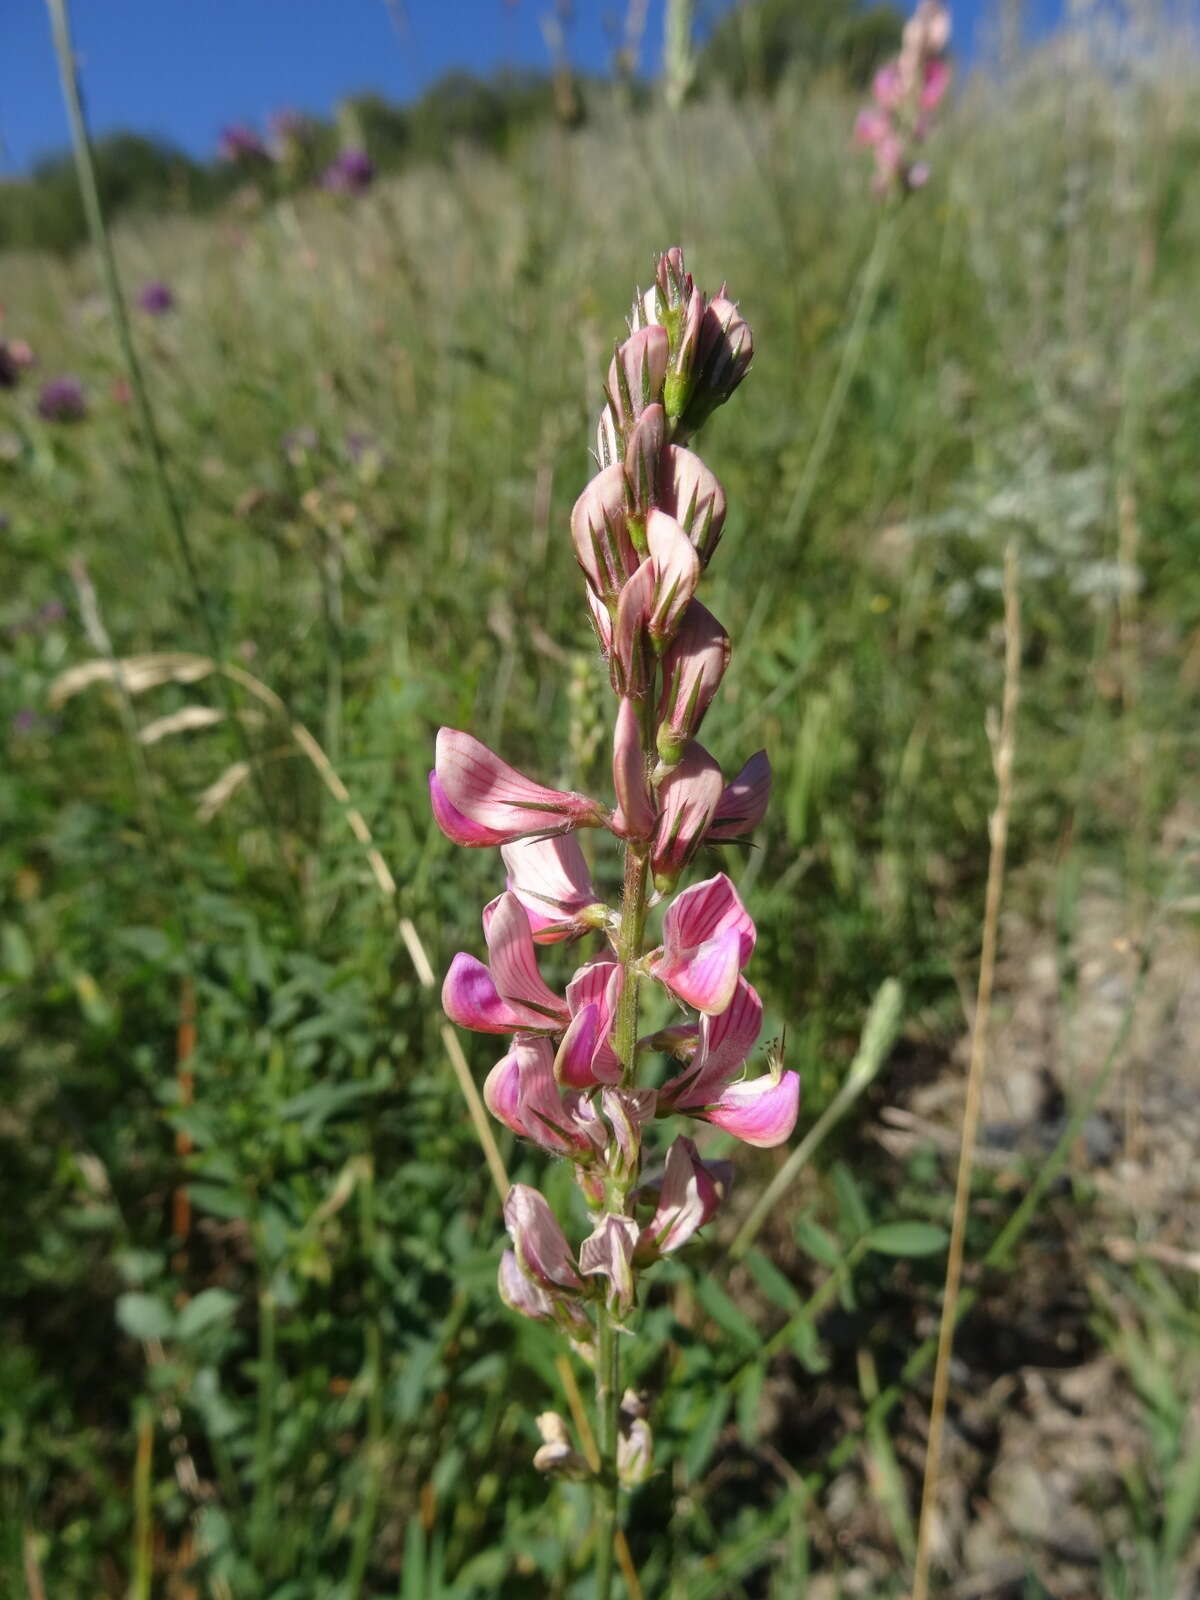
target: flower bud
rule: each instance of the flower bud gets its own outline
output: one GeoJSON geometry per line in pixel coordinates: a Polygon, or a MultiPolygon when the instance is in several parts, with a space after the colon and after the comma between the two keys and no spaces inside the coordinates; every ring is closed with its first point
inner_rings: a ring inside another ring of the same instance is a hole
{"type": "Polygon", "coordinates": [[[657,325],[651,325],[632,334],[616,350],[608,373],[607,398],[618,437],[625,438],[648,406],[661,402],[669,352],[669,341],[666,329],[657,325]]]}
{"type": "Polygon", "coordinates": [[[692,599],[684,612],[679,630],[663,658],[663,681],[658,710],[657,751],[664,765],[670,767],[678,763],[687,740],[697,732],[727,667],[730,654],[729,638],[723,627],[701,602],[692,599]]]}
{"type": "Polygon", "coordinates": [[[641,1486],[652,1473],[653,1436],[646,1417],[646,1404],[634,1390],[627,1389],[622,1398],[618,1416],[617,1473],[620,1484],[629,1489],[641,1486]]]}
{"type": "Polygon", "coordinates": [[[720,768],[710,754],[694,739],[684,747],[679,764],[666,776],[659,789],[660,814],[653,845],[652,858],[655,885],[662,892],[669,892],[701,844],[721,797],[723,786],[720,768]]]}
{"type": "Polygon", "coordinates": [[[671,445],[663,453],[658,506],[680,524],[697,551],[702,566],[707,566],[719,542],[726,515],[726,501],[723,489],[715,476],[694,453],[679,446],[671,445]]]}
{"type": "Polygon", "coordinates": [[[584,1287],[560,1226],[548,1203],[540,1193],[525,1184],[513,1184],[504,1202],[504,1220],[513,1243],[516,1260],[521,1270],[537,1287],[549,1296],[576,1293],[584,1287]]]}
{"type": "Polygon", "coordinates": [[[583,1241],[580,1250],[580,1267],[585,1276],[602,1276],[608,1278],[607,1303],[614,1315],[622,1316],[629,1310],[634,1298],[632,1259],[639,1235],[638,1225],[632,1217],[608,1213],[601,1217],[591,1235],[583,1241]]]}
{"type": "Polygon", "coordinates": [[[712,1218],[725,1198],[732,1179],[732,1166],[728,1163],[706,1163],[700,1160],[696,1147],[691,1140],[681,1136],[670,1147],[661,1181],[655,1214],[640,1234],[637,1256],[639,1264],[647,1263],[679,1249],[712,1218]]]}
{"type": "Polygon", "coordinates": [[[635,544],[645,553],[644,535],[639,539],[640,528],[648,512],[657,503],[662,453],[665,440],[666,419],[662,404],[655,403],[647,407],[628,436],[623,463],[627,498],[632,523],[630,532],[635,544]]]}
{"type": "Polygon", "coordinates": [[[613,464],[593,478],[576,502],[571,515],[571,528],[576,557],[592,591],[610,607],[614,605],[624,584],[636,571],[640,557],[631,539],[627,515],[628,498],[625,474],[621,465],[613,464]]]}
{"type": "Polygon", "coordinates": [[[679,419],[676,435],[680,439],[695,432],[715,409],[726,401],[744,378],[753,356],[753,339],[750,327],[723,289],[705,308],[698,335],[692,374],[692,386],[685,411],[679,419]]]}
{"type": "Polygon", "coordinates": [[[532,1459],[535,1469],[564,1477],[579,1480],[591,1475],[585,1458],[574,1449],[566,1423],[557,1412],[545,1412],[536,1417],[536,1424],[543,1442],[532,1459]]]}
{"type": "MultiPolygon", "coordinates": [[[[637,705],[631,699],[623,697],[620,702],[614,731],[613,781],[620,814],[619,824],[622,837],[640,840],[650,839],[654,831],[657,814],[649,784],[637,705]]],[[[618,819],[614,818],[614,827],[618,826],[618,819]]]]}

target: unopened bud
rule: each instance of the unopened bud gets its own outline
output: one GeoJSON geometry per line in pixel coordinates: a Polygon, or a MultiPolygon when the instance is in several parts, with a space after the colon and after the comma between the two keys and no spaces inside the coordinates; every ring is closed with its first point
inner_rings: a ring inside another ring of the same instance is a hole
{"type": "Polygon", "coordinates": [[[633,1390],[627,1389],[622,1399],[619,1414],[619,1429],[617,1451],[617,1470],[619,1483],[626,1488],[637,1488],[648,1479],[652,1472],[653,1434],[646,1419],[647,1409],[641,1397],[633,1390]]]}
{"type": "Polygon", "coordinates": [[[546,1412],[536,1417],[536,1424],[543,1441],[533,1458],[534,1467],[538,1470],[573,1479],[583,1479],[591,1475],[586,1461],[573,1447],[565,1420],[558,1413],[546,1412]]]}

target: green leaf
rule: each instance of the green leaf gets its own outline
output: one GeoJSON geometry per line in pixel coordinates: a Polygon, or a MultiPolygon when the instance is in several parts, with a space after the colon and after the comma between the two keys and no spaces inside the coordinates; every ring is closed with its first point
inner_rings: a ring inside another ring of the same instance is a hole
{"type": "Polygon", "coordinates": [[[846,1240],[853,1241],[863,1236],[871,1227],[870,1215],[860,1187],[847,1166],[839,1161],[833,1168],[833,1181],[838,1204],[840,1229],[846,1240]]]}
{"type": "Polygon", "coordinates": [[[801,1309],[803,1301],[794,1286],[772,1261],[757,1250],[751,1250],[746,1255],[745,1262],[763,1293],[780,1309],[793,1313],[801,1309]]]}
{"type": "Polygon", "coordinates": [[[758,1422],[760,1402],[766,1376],[766,1366],[759,1363],[751,1363],[744,1370],[738,1384],[737,1407],[737,1419],[739,1432],[746,1442],[753,1443],[758,1439],[758,1422]]]}
{"type": "Polygon", "coordinates": [[[938,1225],[916,1220],[882,1224],[870,1230],[866,1237],[867,1246],[877,1253],[900,1257],[921,1257],[939,1253],[946,1247],[948,1236],[945,1230],[938,1225]]]}
{"type": "Polygon", "coordinates": [[[728,1389],[722,1388],[714,1397],[699,1424],[692,1430],[683,1454],[683,1462],[688,1480],[694,1482],[703,1471],[715,1446],[731,1405],[732,1395],[728,1389]]]}
{"type": "Polygon", "coordinates": [[[826,1266],[836,1268],[841,1264],[842,1252],[836,1240],[824,1229],[810,1218],[802,1218],[795,1225],[794,1232],[797,1242],[801,1249],[819,1263],[826,1266]]]}
{"type": "Polygon", "coordinates": [[[728,1336],[750,1353],[755,1353],[761,1348],[762,1338],[754,1325],[712,1277],[704,1276],[699,1279],[696,1290],[699,1301],[713,1321],[717,1323],[728,1336]]]}
{"type": "Polygon", "coordinates": [[[116,1302],[116,1315],[118,1323],[127,1334],[138,1340],[162,1339],[169,1335],[175,1322],[170,1308],[155,1296],[141,1292],[131,1291],[119,1296],[116,1302]]]}
{"type": "Polygon", "coordinates": [[[177,1321],[177,1332],[179,1337],[185,1340],[197,1337],[210,1329],[232,1321],[239,1303],[237,1297],[229,1291],[218,1287],[211,1287],[199,1293],[180,1310],[177,1321]]]}

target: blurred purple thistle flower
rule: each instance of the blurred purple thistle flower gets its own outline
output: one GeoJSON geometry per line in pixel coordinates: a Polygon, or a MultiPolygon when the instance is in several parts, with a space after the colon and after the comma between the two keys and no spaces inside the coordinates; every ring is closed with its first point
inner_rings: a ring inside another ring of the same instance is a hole
{"type": "Polygon", "coordinates": [[[70,422],[81,420],[86,416],[87,408],[85,394],[81,382],[73,376],[62,376],[50,380],[41,388],[37,404],[38,415],[45,421],[70,422]]]}
{"type": "Polygon", "coordinates": [[[270,156],[265,144],[256,130],[247,123],[234,123],[222,129],[218,142],[218,159],[233,164],[254,165],[269,161],[270,156]]]}
{"type": "Polygon", "coordinates": [[[175,307],[175,297],[169,285],[159,280],[152,280],[142,288],[137,298],[138,307],[145,313],[155,316],[165,315],[175,307]]]}
{"type": "Polygon", "coordinates": [[[352,195],[362,193],[369,189],[375,178],[375,165],[365,151],[360,148],[350,148],[342,151],[326,169],[321,180],[322,187],[332,193],[352,195]]]}

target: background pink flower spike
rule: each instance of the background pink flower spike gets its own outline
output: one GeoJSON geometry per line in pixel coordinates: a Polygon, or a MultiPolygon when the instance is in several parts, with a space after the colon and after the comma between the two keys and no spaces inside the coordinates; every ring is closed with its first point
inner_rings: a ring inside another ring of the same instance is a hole
{"type": "Polygon", "coordinates": [[[800,1079],[794,1071],[786,1071],[777,1081],[769,1075],[727,1086],[718,1100],[698,1115],[752,1147],[772,1148],[790,1137],[798,1116],[800,1093],[800,1079]]]}
{"type": "Polygon", "coordinates": [[[756,939],[755,927],[728,876],[721,874],[689,888],[675,898],[664,917],[664,945],[651,967],[653,974],[687,1004],[706,1014],[723,1013],[732,1003],[739,976],[753,950],[756,939]]]}
{"type": "Polygon", "coordinates": [[[579,841],[572,833],[541,839],[524,839],[502,845],[500,854],[507,870],[507,888],[521,903],[527,914],[535,943],[546,944],[560,942],[582,931],[574,919],[586,909],[599,903],[579,841]]]}
{"type": "Polygon", "coordinates": [[[762,821],[769,803],[772,778],[770,762],[764,749],[753,755],[733,780],[725,786],[707,837],[714,842],[740,838],[750,833],[762,821]]]}
{"type": "Polygon", "coordinates": [[[574,827],[601,826],[606,817],[599,803],[579,794],[551,789],[534,782],[507,764],[479,740],[462,731],[442,727],[437,734],[435,774],[441,792],[456,812],[498,835],[496,842],[516,839],[529,833],[566,831],[574,827]]]}
{"type": "Polygon", "coordinates": [[[431,771],[428,778],[431,809],[435,822],[443,834],[454,843],[470,848],[494,847],[503,843],[509,836],[505,833],[474,822],[451,804],[435,772],[431,771]]]}

